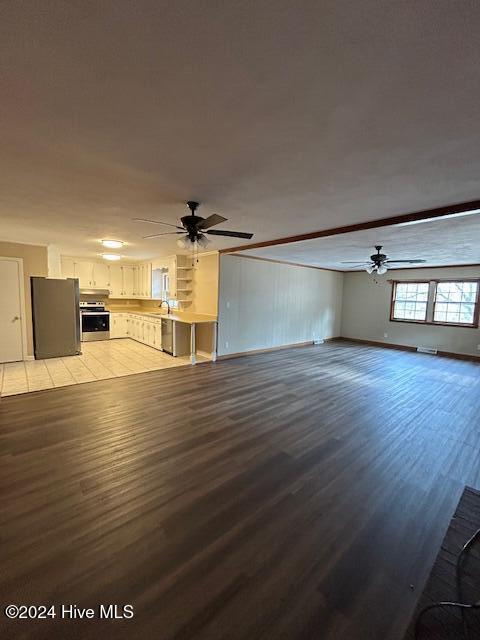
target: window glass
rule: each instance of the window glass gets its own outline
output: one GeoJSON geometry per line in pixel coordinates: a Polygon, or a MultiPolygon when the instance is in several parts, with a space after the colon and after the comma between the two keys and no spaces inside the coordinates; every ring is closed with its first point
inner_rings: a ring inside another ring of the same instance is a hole
{"type": "Polygon", "coordinates": [[[425,282],[410,282],[408,283],[397,283],[395,289],[395,298],[393,308],[393,318],[403,320],[424,321],[426,320],[429,283],[425,282]]]}
{"type": "Polygon", "coordinates": [[[458,324],[473,324],[475,317],[475,309],[476,303],[478,282],[439,282],[436,288],[436,292],[433,318],[434,322],[458,324]]]}

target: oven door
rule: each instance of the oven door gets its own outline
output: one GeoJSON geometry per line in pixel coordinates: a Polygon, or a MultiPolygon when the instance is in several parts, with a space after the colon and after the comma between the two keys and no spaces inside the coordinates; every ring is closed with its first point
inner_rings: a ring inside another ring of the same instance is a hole
{"type": "Polygon", "coordinates": [[[110,312],[81,312],[81,337],[82,341],[105,340],[110,338],[110,325],[109,327],[110,316],[110,312]]]}

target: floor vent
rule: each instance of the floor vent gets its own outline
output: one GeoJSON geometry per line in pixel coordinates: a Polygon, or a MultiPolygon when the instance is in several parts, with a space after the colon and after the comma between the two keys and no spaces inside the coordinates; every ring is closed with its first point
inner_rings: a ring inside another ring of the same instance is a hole
{"type": "Polygon", "coordinates": [[[417,347],[417,352],[422,353],[433,355],[437,355],[437,349],[425,347],[417,347]]]}

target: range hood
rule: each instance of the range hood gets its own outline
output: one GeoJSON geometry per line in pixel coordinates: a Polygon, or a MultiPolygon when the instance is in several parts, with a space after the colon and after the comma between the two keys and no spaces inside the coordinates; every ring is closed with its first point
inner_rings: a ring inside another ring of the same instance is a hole
{"type": "Polygon", "coordinates": [[[88,289],[84,288],[86,289],[80,289],[79,293],[82,295],[98,296],[107,297],[110,295],[110,291],[106,289],[88,289]]]}

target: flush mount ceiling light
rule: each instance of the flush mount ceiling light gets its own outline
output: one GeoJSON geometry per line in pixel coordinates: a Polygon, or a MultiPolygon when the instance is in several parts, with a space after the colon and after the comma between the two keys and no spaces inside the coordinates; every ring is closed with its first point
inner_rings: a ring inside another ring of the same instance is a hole
{"type": "Polygon", "coordinates": [[[102,254],[102,258],[106,260],[112,261],[116,261],[121,259],[121,256],[117,254],[102,254]]]}
{"type": "Polygon", "coordinates": [[[116,249],[123,247],[124,243],[122,242],[123,241],[106,239],[101,241],[103,246],[107,248],[116,249]]]}

